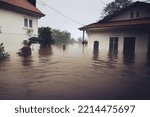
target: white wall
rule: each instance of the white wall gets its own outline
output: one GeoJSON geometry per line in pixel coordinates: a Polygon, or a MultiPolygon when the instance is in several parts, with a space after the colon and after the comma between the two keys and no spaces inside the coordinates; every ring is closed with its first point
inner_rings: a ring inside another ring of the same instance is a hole
{"type": "Polygon", "coordinates": [[[109,48],[109,43],[110,37],[118,37],[119,39],[118,50],[123,51],[124,37],[136,37],[135,47],[135,51],[138,52],[147,52],[148,40],[148,39],[150,36],[150,32],[146,32],[145,29],[142,33],[142,29],[138,31],[130,31],[132,30],[128,31],[126,30],[118,31],[120,30],[116,31],[90,31],[86,32],[88,33],[88,43],[89,41],[88,47],[92,49],[93,49],[94,40],[95,41],[99,41],[99,49],[104,51],[108,52],[109,48]]]}
{"type": "Polygon", "coordinates": [[[11,46],[11,50],[10,51],[14,49],[12,48],[16,48],[15,46],[21,47],[22,46],[22,42],[23,40],[27,40],[30,36],[37,36],[38,34],[38,19],[33,17],[28,16],[21,14],[5,10],[1,9],[0,10],[0,26],[1,30],[0,37],[0,42],[4,42],[6,48],[6,50],[8,46],[9,46],[8,50],[11,46]],[[27,32],[27,30],[30,28],[25,28],[24,25],[24,18],[28,18],[32,20],[33,20],[33,29],[32,27],[33,32],[32,35],[28,35],[27,32]]]}

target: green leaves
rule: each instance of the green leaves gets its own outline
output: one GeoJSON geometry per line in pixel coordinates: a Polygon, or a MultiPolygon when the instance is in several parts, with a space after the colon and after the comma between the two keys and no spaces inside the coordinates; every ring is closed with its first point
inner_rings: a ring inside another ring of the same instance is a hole
{"type": "Polygon", "coordinates": [[[113,14],[118,11],[122,9],[127,7],[128,6],[133,3],[132,0],[114,0],[114,1],[106,5],[106,7],[104,7],[102,15],[103,15],[104,18],[105,16],[113,14]]]}
{"type": "Polygon", "coordinates": [[[10,56],[7,52],[6,53],[3,45],[3,43],[0,43],[0,60],[2,60],[10,56]]]}

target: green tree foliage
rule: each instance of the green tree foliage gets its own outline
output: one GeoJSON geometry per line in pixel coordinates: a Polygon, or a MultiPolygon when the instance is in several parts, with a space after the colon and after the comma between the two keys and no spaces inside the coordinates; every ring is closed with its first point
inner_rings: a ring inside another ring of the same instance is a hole
{"type": "Polygon", "coordinates": [[[5,52],[5,50],[3,44],[4,43],[0,43],[0,60],[4,59],[10,56],[9,55],[9,54],[5,52]]]}
{"type": "Polygon", "coordinates": [[[134,2],[131,1],[133,0],[114,0],[114,1],[106,5],[106,7],[104,7],[102,15],[104,16],[102,17],[108,16],[106,15],[110,15],[118,11],[123,8],[125,8],[134,2]]]}
{"type": "Polygon", "coordinates": [[[50,44],[55,44],[53,43],[58,44],[62,44],[73,43],[76,41],[72,38],[71,37],[71,33],[67,31],[62,31],[58,29],[52,29],[49,27],[42,27],[38,29],[39,36],[40,42],[41,45],[46,46],[50,44]]]}
{"type": "Polygon", "coordinates": [[[62,44],[73,43],[74,41],[73,37],[72,39],[71,37],[71,33],[66,31],[61,31],[58,29],[52,29],[52,37],[55,42],[55,44],[62,44]]]}
{"type": "Polygon", "coordinates": [[[51,29],[50,27],[42,27],[38,29],[39,38],[40,40],[40,44],[43,46],[47,46],[53,43],[52,37],[51,32],[52,34],[51,29]]]}

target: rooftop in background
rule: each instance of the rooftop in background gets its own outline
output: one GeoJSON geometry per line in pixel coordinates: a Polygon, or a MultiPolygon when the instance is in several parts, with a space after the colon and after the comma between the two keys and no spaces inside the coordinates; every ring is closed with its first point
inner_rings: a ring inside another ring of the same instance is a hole
{"type": "Polygon", "coordinates": [[[109,28],[113,27],[116,28],[114,27],[130,26],[134,27],[135,26],[146,26],[150,25],[150,17],[139,18],[131,19],[116,21],[111,21],[112,18],[116,17],[116,16],[121,14],[126,11],[137,6],[141,6],[145,8],[148,8],[149,12],[150,10],[150,3],[141,2],[137,1],[139,2],[136,2],[123,9],[120,9],[122,10],[116,12],[113,14],[109,15],[105,17],[101,20],[95,23],[90,24],[82,27],[78,29],[82,30],[97,29],[109,28]]]}
{"type": "Polygon", "coordinates": [[[98,22],[105,22],[114,17],[129,9],[133,8],[137,6],[142,6],[143,7],[150,8],[150,3],[140,2],[138,1],[134,3],[125,8],[122,9],[118,11],[113,14],[109,15],[105,17],[101,20],[98,22]]]}
{"type": "Polygon", "coordinates": [[[32,16],[37,17],[41,17],[45,16],[42,12],[29,2],[26,0],[0,0],[0,8],[9,10],[21,13],[32,16]]]}

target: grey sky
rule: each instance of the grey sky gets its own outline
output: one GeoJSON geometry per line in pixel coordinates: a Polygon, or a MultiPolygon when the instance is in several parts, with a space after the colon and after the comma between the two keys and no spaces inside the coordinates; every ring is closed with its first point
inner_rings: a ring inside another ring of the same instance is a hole
{"type": "MultiPolygon", "coordinates": [[[[55,8],[57,10],[65,15],[82,24],[86,24],[85,25],[98,21],[101,15],[102,11],[102,10],[106,5],[108,3],[114,1],[112,0],[37,0],[37,6],[46,16],[40,19],[39,22],[39,26],[48,26],[52,28],[69,31],[72,35],[72,37],[77,38],[82,36],[82,32],[78,30],[78,28],[84,26],[71,21],[57,13],[53,10],[48,7],[38,3],[40,3],[40,1],[42,1],[51,7],[55,8]]],[[[145,0],[141,0],[139,1],[143,1],[145,0]]],[[[136,1],[138,0],[133,0],[136,1]]]]}

